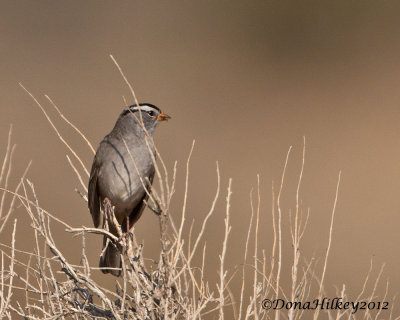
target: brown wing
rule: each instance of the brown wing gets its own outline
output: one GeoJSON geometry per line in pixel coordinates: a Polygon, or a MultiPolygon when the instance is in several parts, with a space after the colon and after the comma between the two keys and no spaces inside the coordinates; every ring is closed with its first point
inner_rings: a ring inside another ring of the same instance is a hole
{"type": "Polygon", "coordinates": [[[98,228],[102,219],[102,217],[100,207],[100,196],[98,192],[98,183],[97,185],[98,178],[98,174],[99,168],[95,157],[92,167],[89,181],[88,192],[88,205],[93,221],[95,227],[98,228]]]}
{"type": "MultiPolygon", "coordinates": [[[[132,211],[129,216],[129,223],[130,229],[132,228],[134,224],[138,221],[142,214],[146,206],[145,202],[148,198],[148,194],[145,192],[142,198],[138,204],[132,211]]],[[[151,192],[151,187],[154,177],[154,170],[150,176],[149,175],[149,180],[150,182],[146,189],[150,192],[151,192]]],[[[122,230],[127,233],[126,223],[126,219],[125,219],[122,225],[122,230]]]]}

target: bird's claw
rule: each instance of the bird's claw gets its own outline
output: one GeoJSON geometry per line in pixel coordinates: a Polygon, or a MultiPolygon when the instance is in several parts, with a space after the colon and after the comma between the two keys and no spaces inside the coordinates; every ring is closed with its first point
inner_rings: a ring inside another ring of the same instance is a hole
{"type": "Polygon", "coordinates": [[[128,242],[133,240],[133,233],[129,231],[125,233],[125,235],[127,243],[130,243],[128,242]]]}

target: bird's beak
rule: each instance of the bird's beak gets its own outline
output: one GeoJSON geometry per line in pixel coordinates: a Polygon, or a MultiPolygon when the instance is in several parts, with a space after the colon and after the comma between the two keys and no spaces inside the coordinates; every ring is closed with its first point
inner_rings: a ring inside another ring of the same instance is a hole
{"type": "Polygon", "coordinates": [[[159,115],[157,119],[159,121],[167,121],[172,118],[168,115],[164,113],[162,113],[160,114],[159,115]]]}

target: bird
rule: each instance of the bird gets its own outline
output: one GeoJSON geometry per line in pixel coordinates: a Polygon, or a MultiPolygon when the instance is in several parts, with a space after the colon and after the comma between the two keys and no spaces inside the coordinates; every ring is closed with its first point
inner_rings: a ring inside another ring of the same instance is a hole
{"type": "MultiPolygon", "coordinates": [[[[122,111],[110,133],[101,141],[94,157],[88,185],[88,206],[95,228],[105,227],[104,206],[104,200],[108,200],[114,208],[114,215],[121,228],[122,232],[128,233],[141,216],[146,206],[146,203],[155,172],[154,161],[156,155],[152,139],[153,134],[159,122],[166,121],[172,117],[162,112],[156,105],[148,103],[140,103],[129,106],[122,111]]],[[[102,252],[99,265],[103,273],[109,273],[117,277],[121,275],[121,256],[118,247],[104,235],[102,252]]],[[[109,224],[109,232],[118,237],[117,229],[113,224],[109,224]]]]}

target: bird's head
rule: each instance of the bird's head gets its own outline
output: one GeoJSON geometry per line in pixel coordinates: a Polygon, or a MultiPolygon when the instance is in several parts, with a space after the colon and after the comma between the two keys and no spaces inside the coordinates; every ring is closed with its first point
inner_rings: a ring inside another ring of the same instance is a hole
{"type": "Polygon", "coordinates": [[[166,121],[172,117],[164,113],[156,106],[149,103],[141,103],[138,105],[134,104],[125,109],[122,113],[120,118],[130,117],[128,119],[134,120],[139,126],[138,121],[143,121],[143,124],[147,131],[151,134],[154,130],[158,123],[162,121],[166,121]]]}

